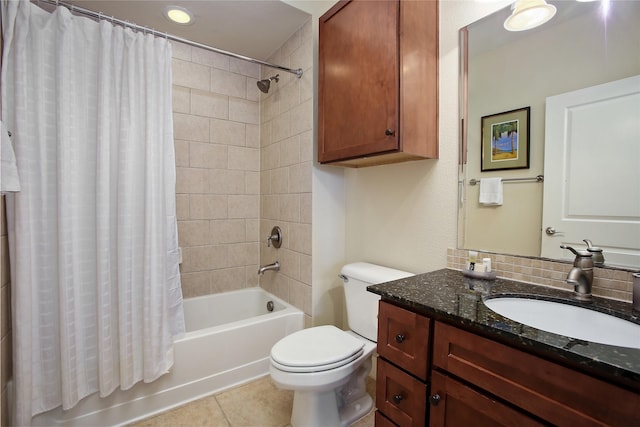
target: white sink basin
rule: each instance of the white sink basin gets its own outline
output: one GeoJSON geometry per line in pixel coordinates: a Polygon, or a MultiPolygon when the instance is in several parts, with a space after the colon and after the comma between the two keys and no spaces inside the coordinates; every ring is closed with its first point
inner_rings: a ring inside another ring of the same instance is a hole
{"type": "Polygon", "coordinates": [[[501,297],[484,300],[485,305],[493,311],[505,317],[518,322],[541,330],[577,339],[604,344],[623,347],[640,348],[640,325],[609,315],[586,308],[556,302],[525,298],[501,297]]]}

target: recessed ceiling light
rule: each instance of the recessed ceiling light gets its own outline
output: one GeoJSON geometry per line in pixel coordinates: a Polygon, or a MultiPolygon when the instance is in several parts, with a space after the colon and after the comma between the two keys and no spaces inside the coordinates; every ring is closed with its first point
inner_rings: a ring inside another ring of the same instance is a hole
{"type": "Polygon", "coordinates": [[[191,12],[184,7],[176,6],[167,6],[164,12],[165,16],[172,22],[182,25],[188,25],[193,23],[193,16],[191,12]]]}

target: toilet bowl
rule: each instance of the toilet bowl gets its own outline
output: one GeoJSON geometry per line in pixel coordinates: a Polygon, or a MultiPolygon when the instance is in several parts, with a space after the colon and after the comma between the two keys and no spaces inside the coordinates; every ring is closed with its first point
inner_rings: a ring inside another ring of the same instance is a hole
{"type": "Polygon", "coordinates": [[[373,405],[373,400],[366,391],[366,380],[372,365],[372,356],[376,348],[378,296],[366,291],[367,285],[408,277],[410,273],[366,263],[354,263],[343,267],[341,277],[344,281],[348,323],[352,330],[344,331],[332,325],[319,326],[302,330],[289,335],[275,344],[271,351],[270,376],[279,388],[295,391],[291,421],[293,427],[347,426],[368,413],[373,405]]]}

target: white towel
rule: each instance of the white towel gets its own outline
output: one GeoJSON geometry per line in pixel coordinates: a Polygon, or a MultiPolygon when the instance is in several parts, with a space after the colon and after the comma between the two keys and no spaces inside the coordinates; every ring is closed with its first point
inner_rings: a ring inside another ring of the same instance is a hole
{"type": "Polygon", "coordinates": [[[0,172],[0,193],[20,191],[20,185],[14,152],[9,135],[8,130],[0,123],[0,172]]]}
{"type": "Polygon", "coordinates": [[[496,178],[486,178],[480,179],[479,204],[498,206],[503,204],[503,185],[501,176],[496,178]]]}

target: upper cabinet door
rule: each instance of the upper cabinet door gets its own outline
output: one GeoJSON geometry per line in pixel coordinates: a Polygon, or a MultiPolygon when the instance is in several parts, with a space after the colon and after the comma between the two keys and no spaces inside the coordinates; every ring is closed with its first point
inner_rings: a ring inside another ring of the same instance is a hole
{"type": "Polygon", "coordinates": [[[399,3],[395,1],[377,1],[371,2],[354,0],[349,2],[341,2],[320,19],[319,29],[320,33],[319,103],[320,141],[319,159],[321,163],[398,149],[398,125],[399,69],[398,36],[399,3]]]}
{"type": "Polygon", "coordinates": [[[318,159],[320,163],[329,163],[354,167],[397,162],[425,158],[437,158],[437,79],[438,3],[434,1],[421,2],[392,0],[382,1],[351,0],[339,2],[319,19],[319,33],[318,159]]]}

